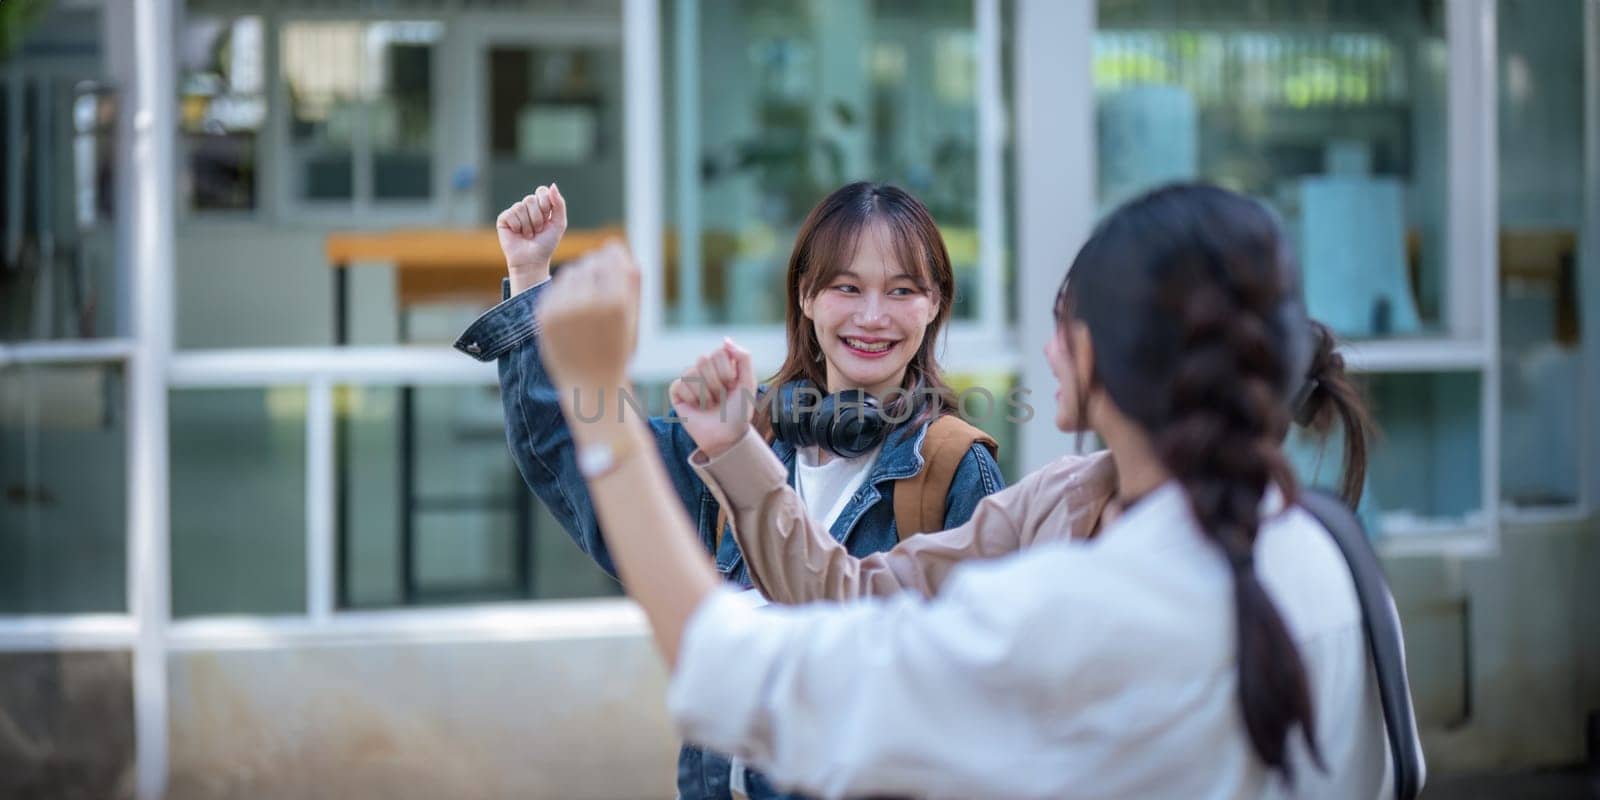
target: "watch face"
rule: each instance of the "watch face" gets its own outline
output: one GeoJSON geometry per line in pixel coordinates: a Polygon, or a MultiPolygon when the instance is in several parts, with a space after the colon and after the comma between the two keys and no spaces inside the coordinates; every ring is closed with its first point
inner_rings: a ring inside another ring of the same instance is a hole
{"type": "Polygon", "coordinates": [[[579,448],[577,461],[580,472],[587,478],[594,478],[606,471],[611,466],[613,459],[613,454],[609,445],[598,443],[579,448]]]}

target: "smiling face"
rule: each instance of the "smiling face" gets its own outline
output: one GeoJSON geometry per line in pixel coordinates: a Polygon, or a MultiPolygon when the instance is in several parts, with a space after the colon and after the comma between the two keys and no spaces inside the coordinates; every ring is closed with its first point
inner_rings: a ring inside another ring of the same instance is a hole
{"type": "Polygon", "coordinates": [[[917,265],[902,265],[887,226],[877,220],[861,231],[851,263],[814,287],[811,295],[800,303],[803,314],[810,322],[825,361],[829,392],[859,388],[879,397],[902,384],[908,364],[923,346],[928,329],[939,313],[939,304],[925,287],[928,281],[918,274],[917,265]]]}
{"type": "MultiPolygon", "coordinates": [[[[955,399],[940,370],[934,346],[955,302],[955,282],[949,254],[938,228],[925,206],[906,192],[892,185],[856,182],[832,192],[810,211],[797,233],[785,276],[785,332],[788,349],[783,365],[767,382],[774,387],[801,380],[832,393],[851,388],[868,391],[887,403],[886,409],[907,404],[915,411],[906,421],[924,421],[951,407],[955,399]]],[[[764,435],[772,432],[770,415],[759,411],[754,424],[764,435]]]]}

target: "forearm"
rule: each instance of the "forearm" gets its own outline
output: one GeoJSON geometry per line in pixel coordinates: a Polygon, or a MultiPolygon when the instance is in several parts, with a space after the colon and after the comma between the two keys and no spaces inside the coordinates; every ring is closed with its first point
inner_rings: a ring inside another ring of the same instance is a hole
{"type": "Polygon", "coordinates": [[[887,595],[910,590],[928,598],[936,594],[955,563],[1014,552],[1020,545],[1020,523],[1014,504],[984,501],[965,524],[947,531],[910,537],[888,552],[855,558],[807,513],[797,494],[787,485],[785,470],[755,434],[750,434],[713,459],[698,451],[690,457],[692,466],[731,516],[735,535],[749,567],[753,583],[772,601],[791,604],[887,595]]]}
{"type": "Polygon", "coordinates": [[[1018,549],[1018,538],[1011,520],[998,513],[979,514],[969,523],[953,530],[912,536],[886,552],[856,557],[807,516],[797,497],[786,502],[794,491],[785,486],[762,508],[734,512],[735,535],[749,565],[753,582],[774,602],[795,604],[818,601],[843,601],[872,596],[886,596],[909,591],[926,598],[936,596],[954,567],[963,561],[1006,555],[1018,549]]]}
{"type": "Polygon", "coordinates": [[[615,468],[588,483],[589,491],[612,558],[628,592],[642,605],[653,629],[660,649],[669,666],[676,664],[679,643],[687,620],[704,597],[716,586],[717,577],[669,480],[661,459],[655,453],[656,443],[644,421],[624,403],[618,414],[604,414],[592,423],[568,418],[578,448],[604,443],[623,456],[615,468]]]}

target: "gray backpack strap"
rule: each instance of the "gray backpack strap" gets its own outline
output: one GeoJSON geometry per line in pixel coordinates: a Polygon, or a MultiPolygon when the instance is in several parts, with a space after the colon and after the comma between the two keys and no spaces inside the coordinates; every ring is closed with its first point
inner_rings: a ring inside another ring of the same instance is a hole
{"type": "Polygon", "coordinates": [[[1404,647],[1398,614],[1380,562],[1359,520],[1341,500],[1317,490],[1304,489],[1298,502],[1330,532],[1349,567],[1362,612],[1365,635],[1374,664],[1380,698],[1392,759],[1396,796],[1401,800],[1415,800],[1425,778],[1425,765],[1416,726],[1405,661],[1404,647]]]}

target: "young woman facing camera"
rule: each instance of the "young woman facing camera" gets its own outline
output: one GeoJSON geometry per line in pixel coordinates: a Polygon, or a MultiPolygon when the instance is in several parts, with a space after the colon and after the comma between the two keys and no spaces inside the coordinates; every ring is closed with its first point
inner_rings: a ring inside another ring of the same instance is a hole
{"type": "MultiPolygon", "coordinates": [[[[781,467],[807,510],[849,554],[862,556],[889,549],[910,534],[961,525],[983,497],[1004,487],[991,439],[951,413],[954,399],[934,356],[938,335],[951,314],[955,288],[949,254],[931,217],[919,201],[893,186],[855,182],[832,193],[810,212],[799,231],[785,277],[787,356],[760,405],[761,445],[781,467]]],[[[557,187],[542,187],[501,214],[496,225],[509,270],[508,299],[479,318],[460,338],[456,347],[481,360],[498,360],[510,449],[523,477],[577,544],[607,573],[617,573],[584,479],[561,403],[573,401],[572,388],[558,392],[541,360],[541,319],[560,303],[546,299],[551,258],[567,224],[566,202],[557,187]]],[[[741,587],[751,586],[748,568],[714,496],[687,463],[696,444],[676,420],[650,418],[650,444],[664,460],[673,497],[691,521],[696,542],[713,556],[720,577],[741,587]]],[[[760,776],[721,756],[686,746],[679,758],[678,789],[683,799],[726,798],[737,790],[756,800],[781,796],[760,776]]],[[[670,390],[675,400],[720,387],[733,368],[732,352],[725,349],[699,359],[670,390]]],[[[578,402],[586,415],[605,402],[603,418],[616,418],[623,410],[615,386],[592,392],[580,388],[578,402]]]]}

